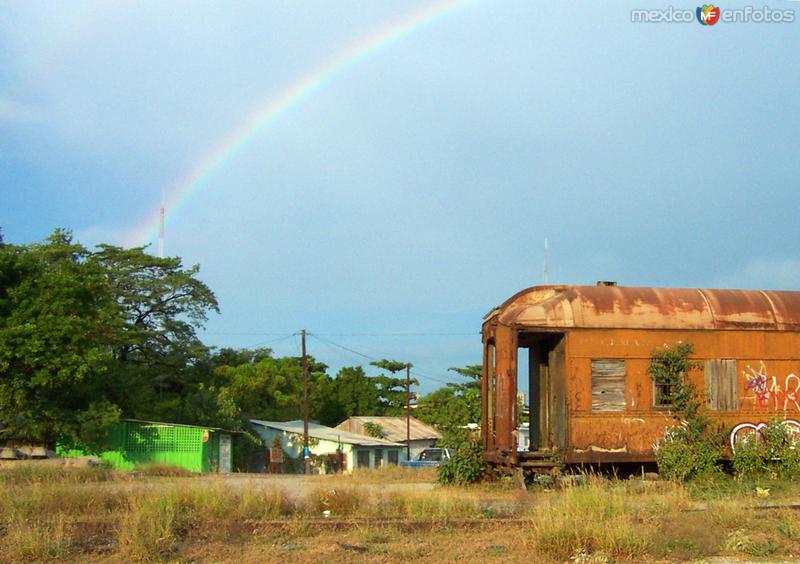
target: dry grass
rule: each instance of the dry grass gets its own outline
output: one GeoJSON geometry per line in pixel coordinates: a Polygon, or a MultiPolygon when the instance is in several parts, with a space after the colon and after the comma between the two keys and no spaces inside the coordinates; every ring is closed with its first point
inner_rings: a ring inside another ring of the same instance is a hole
{"type": "Polygon", "coordinates": [[[120,475],[104,465],[91,466],[87,465],[78,466],[69,464],[59,460],[50,460],[46,461],[6,463],[0,467],[0,484],[68,483],[88,483],[109,481],[120,475]]]}
{"type": "Polygon", "coordinates": [[[417,469],[394,465],[390,465],[377,469],[370,469],[356,468],[349,474],[342,474],[334,476],[326,476],[321,478],[328,481],[332,478],[336,481],[344,483],[371,484],[394,483],[413,483],[432,482],[436,480],[436,468],[421,468],[417,469]]]}
{"type": "MultiPolygon", "coordinates": [[[[469,488],[443,488],[403,483],[397,476],[340,477],[331,480],[284,477],[279,479],[130,477],[107,474],[55,475],[56,482],[47,481],[42,474],[25,470],[0,482],[0,561],[106,560],[123,561],[324,561],[336,562],[367,561],[553,561],[593,562],[697,559],[719,554],[739,558],[786,558],[800,554],[800,520],[796,511],[785,509],[754,509],[763,499],[741,493],[754,489],[736,485],[736,495],[721,491],[700,495],[683,486],[665,482],[620,481],[590,478],[587,483],[550,491],[516,492],[493,485],[469,488]]],[[[800,494],[795,486],[787,484],[783,495],[800,494]]]]}

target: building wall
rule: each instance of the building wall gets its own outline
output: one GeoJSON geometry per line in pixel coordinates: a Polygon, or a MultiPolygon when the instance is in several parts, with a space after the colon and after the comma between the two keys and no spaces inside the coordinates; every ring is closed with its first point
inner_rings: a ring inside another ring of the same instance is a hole
{"type": "MultiPolygon", "coordinates": [[[[389,450],[398,451],[398,462],[404,459],[404,449],[400,447],[361,447],[344,442],[340,443],[321,439],[310,438],[309,451],[315,455],[321,455],[334,454],[340,446],[344,455],[348,472],[357,467],[358,455],[359,451],[367,452],[369,460],[368,468],[376,468],[389,463],[389,450]],[[381,456],[379,460],[376,456],[376,450],[381,450],[381,456]]],[[[266,446],[271,446],[276,435],[281,436],[281,445],[288,456],[299,461],[303,459],[303,436],[258,425],[254,427],[266,446]]]]}
{"type": "MultiPolygon", "coordinates": [[[[129,421],[123,421],[113,426],[104,442],[109,447],[98,455],[100,459],[118,469],[131,470],[140,465],[147,464],[162,464],[180,467],[193,472],[216,472],[220,469],[219,448],[219,432],[205,428],[129,421]]],[[[65,457],[83,456],[87,454],[86,449],[57,447],[58,454],[65,457]]],[[[229,469],[231,461],[227,462],[229,469]]]]}
{"type": "MultiPolygon", "coordinates": [[[[359,451],[369,453],[369,464],[368,468],[373,469],[387,466],[390,464],[389,459],[389,452],[395,452],[397,455],[397,464],[405,460],[405,447],[353,447],[353,460],[357,462],[359,451]],[[380,457],[376,456],[379,449],[382,452],[380,457]]],[[[354,467],[362,467],[357,465],[354,467]]]]}
{"type": "MultiPolygon", "coordinates": [[[[255,430],[262,438],[265,446],[271,447],[277,434],[281,440],[281,445],[287,456],[299,461],[303,461],[303,436],[298,434],[256,425],[255,430]]],[[[353,468],[354,459],[353,450],[353,445],[346,443],[341,443],[325,440],[310,438],[309,445],[310,452],[315,455],[322,455],[333,454],[340,448],[344,455],[348,470],[353,468]]]]}
{"type": "MultiPolygon", "coordinates": [[[[427,448],[433,447],[436,443],[436,439],[420,439],[410,441],[410,448],[411,460],[417,460],[421,452],[427,448]]],[[[405,461],[405,453],[407,449],[403,448],[403,458],[405,461]]]]}

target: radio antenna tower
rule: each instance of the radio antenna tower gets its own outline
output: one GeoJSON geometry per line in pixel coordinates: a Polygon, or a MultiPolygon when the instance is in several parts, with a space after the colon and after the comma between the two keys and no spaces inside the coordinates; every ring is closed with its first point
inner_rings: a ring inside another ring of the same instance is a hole
{"type": "Polygon", "coordinates": [[[544,256],[543,277],[543,281],[546,286],[549,282],[549,271],[548,273],[549,263],[548,241],[545,237],[544,244],[544,256]]]}
{"type": "Polygon", "coordinates": [[[159,258],[164,258],[164,247],[165,225],[165,196],[162,190],[162,200],[159,215],[159,229],[158,250],[158,254],[159,258]]]}

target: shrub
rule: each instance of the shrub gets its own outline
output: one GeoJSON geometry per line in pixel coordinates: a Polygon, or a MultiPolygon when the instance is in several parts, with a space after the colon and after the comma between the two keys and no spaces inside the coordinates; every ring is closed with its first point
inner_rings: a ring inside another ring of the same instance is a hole
{"type": "Polygon", "coordinates": [[[656,453],[656,459],[659,470],[665,478],[673,480],[684,481],[696,477],[706,477],[720,472],[719,462],[721,449],[717,442],[709,438],[691,438],[685,426],[676,426],[668,429],[663,440],[658,446],[656,453]]]}
{"type": "Polygon", "coordinates": [[[486,465],[483,455],[483,450],[481,442],[470,434],[464,432],[454,445],[455,451],[452,458],[438,467],[437,478],[441,484],[448,484],[463,485],[477,482],[482,479],[486,471],[486,465]]]}
{"type": "Polygon", "coordinates": [[[783,422],[774,418],[762,428],[752,434],[749,439],[738,443],[733,456],[733,465],[736,475],[740,477],[755,477],[765,475],[791,479],[800,476],[800,447],[795,436],[783,422]]]}
{"type": "Polygon", "coordinates": [[[373,422],[365,422],[363,426],[364,431],[370,436],[376,438],[385,438],[385,433],[384,428],[380,424],[373,422]]]}

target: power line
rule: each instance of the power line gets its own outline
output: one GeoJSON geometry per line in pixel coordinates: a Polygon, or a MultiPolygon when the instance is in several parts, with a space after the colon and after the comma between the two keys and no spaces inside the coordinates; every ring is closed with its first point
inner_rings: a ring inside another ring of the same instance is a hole
{"type": "Polygon", "coordinates": [[[480,335],[480,332],[427,332],[399,332],[395,333],[318,333],[317,335],[332,337],[412,337],[423,336],[427,337],[446,336],[475,336],[480,335]]]}
{"type": "MultiPolygon", "coordinates": [[[[397,332],[393,333],[317,333],[316,336],[329,337],[421,337],[419,336],[430,337],[463,336],[479,336],[480,332],[397,332]]],[[[202,331],[206,335],[229,336],[281,336],[287,334],[284,332],[277,333],[275,332],[222,332],[202,331]]]]}
{"type": "MultiPolygon", "coordinates": [[[[215,332],[203,331],[203,334],[208,335],[240,336],[282,336],[287,334],[287,332],[221,332],[215,332]]],[[[293,335],[298,334],[295,332],[289,334],[293,335]]]]}
{"type": "Polygon", "coordinates": [[[307,335],[313,337],[322,342],[339,348],[366,359],[372,361],[378,361],[379,359],[373,357],[342,345],[341,345],[330,340],[322,337],[315,333],[307,333],[307,335]]]}
{"type": "MultiPolygon", "coordinates": [[[[307,333],[308,336],[313,337],[323,343],[337,347],[346,351],[364,358],[373,362],[377,362],[379,359],[337,343],[329,339],[324,338],[315,333],[307,333]]],[[[452,383],[418,371],[419,370],[414,369],[413,373],[415,377],[418,376],[428,380],[431,380],[446,385],[452,383]]]]}
{"type": "Polygon", "coordinates": [[[257,343],[250,345],[250,347],[257,347],[279,343],[294,337],[297,333],[290,333],[292,334],[285,335],[276,339],[266,341],[257,343]]]}

